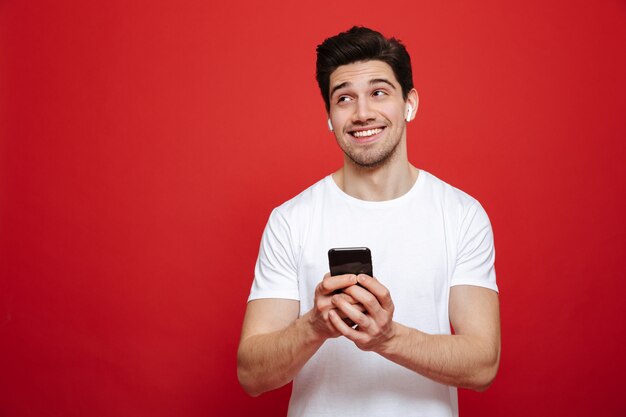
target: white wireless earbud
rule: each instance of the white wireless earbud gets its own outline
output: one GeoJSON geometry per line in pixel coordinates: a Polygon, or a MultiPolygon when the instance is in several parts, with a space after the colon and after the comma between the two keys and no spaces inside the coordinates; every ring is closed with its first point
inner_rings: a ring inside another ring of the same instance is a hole
{"type": "Polygon", "coordinates": [[[333,130],[333,126],[331,121],[329,117],[327,121],[329,130],[330,131],[332,132],[333,130]]]}
{"type": "Polygon", "coordinates": [[[408,108],[406,119],[406,121],[409,122],[411,121],[411,117],[413,110],[413,108],[409,103],[408,108]]]}

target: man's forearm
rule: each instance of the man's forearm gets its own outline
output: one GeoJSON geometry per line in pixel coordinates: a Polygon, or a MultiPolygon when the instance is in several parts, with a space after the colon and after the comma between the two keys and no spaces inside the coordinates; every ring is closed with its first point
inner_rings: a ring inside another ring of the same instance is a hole
{"type": "Polygon", "coordinates": [[[284,329],[264,334],[255,334],[241,341],[238,353],[238,376],[240,383],[246,392],[253,396],[278,388],[290,382],[304,365],[315,353],[323,343],[324,339],[317,335],[308,322],[309,314],[306,314],[284,329]]]}
{"type": "Polygon", "coordinates": [[[487,388],[493,380],[497,372],[499,362],[500,346],[492,341],[475,336],[463,335],[431,335],[394,322],[394,337],[378,352],[384,357],[435,381],[448,385],[466,388],[481,391],[487,388]]]}

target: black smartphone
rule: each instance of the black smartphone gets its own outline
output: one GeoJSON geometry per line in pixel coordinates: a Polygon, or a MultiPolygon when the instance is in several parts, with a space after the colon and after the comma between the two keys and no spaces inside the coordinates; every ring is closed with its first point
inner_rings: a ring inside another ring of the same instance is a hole
{"type": "Polygon", "coordinates": [[[347,248],[331,248],[328,253],[330,272],[331,276],[347,274],[365,274],[369,276],[373,276],[372,262],[370,249],[366,247],[351,247],[347,248]]]}

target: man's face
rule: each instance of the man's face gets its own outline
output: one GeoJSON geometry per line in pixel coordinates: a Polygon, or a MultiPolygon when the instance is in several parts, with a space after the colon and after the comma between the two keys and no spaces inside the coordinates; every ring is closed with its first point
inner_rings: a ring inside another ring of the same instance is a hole
{"type": "MultiPolygon", "coordinates": [[[[350,160],[359,166],[369,168],[380,166],[392,160],[400,143],[404,144],[406,132],[405,121],[408,107],[402,96],[402,90],[390,66],[382,61],[372,60],[340,66],[330,75],[330,109],[329,114],[338,144],[350,160]]],[[[409,101],[416,101],[416,94],[413,89],[410,94],[409,101]]]]}

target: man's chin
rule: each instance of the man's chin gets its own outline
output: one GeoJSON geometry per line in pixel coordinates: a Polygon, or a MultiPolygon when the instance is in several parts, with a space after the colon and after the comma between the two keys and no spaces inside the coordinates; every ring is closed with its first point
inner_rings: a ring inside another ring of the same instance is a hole
{"type": "Polygon", "coordinates": [[[372,170],[380,167],[385,165],[389,158],[388,157],[384,158],[368,160],[361,160],[348,156],[354,165],[361,169],[366,170],[372,170]]]}
{"type": "Polygon", "coordinates": [[[370,170],[378,168],[387,164],[391,160],[395,150],[395,147],[392,151],[384,154],[372,155],[354,155],[347,152],[344,152],[348,159],[357,167],[366,170],[370,170]]]}

